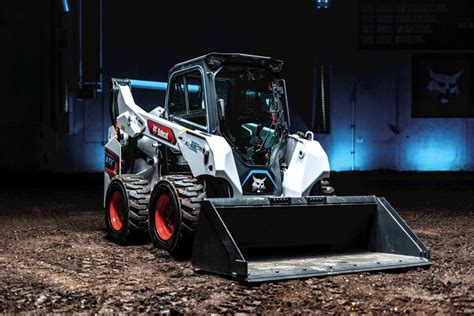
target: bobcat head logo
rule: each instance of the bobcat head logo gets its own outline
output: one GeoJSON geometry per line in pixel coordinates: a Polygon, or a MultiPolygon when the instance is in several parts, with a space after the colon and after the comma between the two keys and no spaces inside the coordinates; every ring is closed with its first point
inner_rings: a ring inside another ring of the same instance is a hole
{"type": "Polygon", "coordinates": [[[458,87],[458,81],[460,77],[463,73],[464,69],[453,75],[441,74],[435,73],[430,68],[429,72],[431,79],[430,83],[428,84],[427,89],[430,95],[437,97],[439,102],[444,105],[449,104],[449,98],[457,96],[461,93],[458,87]]]}
{"type": "Polygon", "coordinates": [[[264,183],[267,178],[259,179],[254,176],[251,177],[253,177],[252,190],[253,191],[259,193],[266,189],[265,184],[266,183],[264,183]]]}

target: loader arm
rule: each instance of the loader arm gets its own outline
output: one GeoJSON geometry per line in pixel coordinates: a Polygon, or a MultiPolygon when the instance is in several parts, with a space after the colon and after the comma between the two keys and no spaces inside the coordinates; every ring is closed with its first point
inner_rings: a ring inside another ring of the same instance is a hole
{"type": "Polygon", "coordinates": [[[181,126],[165,119],[149,113],[145,111],[135,103],[131,90],[130,85],[126,84],[117,84],[117,88],[119,91],[116,102],[118,107],[117,126],[120,131],[129,137],[134,137],[141,135],[151,138],[164,145],[172,148],[179,151],[179,146],[177,143],[177,138],[185,129],[181,126]]]}
{"type": "Polygon", "coordinates": [[[224,178],[231,186],[235,196],[242,196],[242,190],[233,157],[232,150],[224,138],[216,135],[212,135],[199,131],[187,128],[163,118],[145,111],[135,103],[130,86],[127,81],[123,81],[115,80],[114,85],[118,91],[116,102],[118,111],[117,122],[117,126],[123,137],[147,137],[161,144],[181,153],[188,164],[194,177],[205,175],[215,177],[224,178]]]}

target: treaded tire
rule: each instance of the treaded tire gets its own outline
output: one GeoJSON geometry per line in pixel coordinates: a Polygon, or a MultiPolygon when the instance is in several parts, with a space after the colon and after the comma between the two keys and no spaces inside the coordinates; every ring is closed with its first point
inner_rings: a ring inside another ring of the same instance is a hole
{"type": "Polygon", "coordinates": [[[206,196],[205,189],[203,185],[199,183],[198,179],[188,175],[168,175],[162,177],[153,190],[150,199],[149,210],[150,236],[151,240],[155,247],[166,250],[170,255],[176,259],[186,259],[191,256],[195,232],[199,217],[200,207],[200,203],[206,196]],[[167,196],[166,200],[167,216],[163,221],[163,207],[160,201],[161,196],[167,196]],[[163,222],[168,226],[163,228],[163,222]]]}
{"type": "Polygon", "coordinates": [[[106,196],[105,221],[107,231],[109,239],[118,244],[124,245],[132,243],[143,242],[148,238],[148,208],[150,193],[149,183],[143,177],[131,174],[125,174],[114,177],[109,185],[106,196]]]}

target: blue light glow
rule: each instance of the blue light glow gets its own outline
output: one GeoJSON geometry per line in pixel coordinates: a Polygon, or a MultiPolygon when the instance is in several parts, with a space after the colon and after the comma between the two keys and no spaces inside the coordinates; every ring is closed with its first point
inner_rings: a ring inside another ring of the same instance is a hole
{"type": "MultiPolygon", "coordinates": [[[[418,126],[412,126],[408,133],[398,140],[394,137],[383,133],[369,133],[370,126],[364,126],[364,130],[360,129],[360,134],[365,134],[365,142],[356,143],[355,162],[355,170],[375,170],[384,169],[404,171],[453,171],[470,170],[469,141],[466,135],[464,126],[453,126],[447,121],[438,120],[436,123],[438,130],[430,126],[432,122],[417,122],[418,126]]],[[[351,143],[348,137],[342,138],[343,134],[331,142],[326,139],[323,140],[323,147],[327,152],[330,161],[331,171],[350,171],[352,158],[351,149],[351,143]]]]}
{"type": "Polygon", "coordinates": [[[421,171],[449,171],[464,170],[466,162],[465,160],[466,154],[465,149],[462,143],[464,141],[457,139],[442,139],[442,142],[435,140],[429,139],[422,142],[413,142],[407,143],[405,156],[406,162],[405,166],[402,166],[402,169],[421,171]]]}
{"type": "Polygon", "coordinates": [[[352,160],[351,149],[351,141],[346,141],[339,140],[331,145],[322,147],[326,150],[326,152],[329,158],[331,170],[336,171],[350,171],[352,167],[351,164],[352,160]],[[331,148],[331,150],[327,149],[331,148]]]}
{"type": "Polygon", "coordinates": [[[68,13],[70,12],[70,8],[69,5],[68,0],[62,0],[63,8],[64,12],[68,13]]]}
{"type": "Polygon", "coordinates": [[[433,147],[429,146],[431,147],[418,148],[412,152],[413,156],[410,161],[413,166],[412,169],[419,171],[451,171],[459,169],[455,167],[456,153],[451,150],[448,150],[437,147],[433,147]]]}

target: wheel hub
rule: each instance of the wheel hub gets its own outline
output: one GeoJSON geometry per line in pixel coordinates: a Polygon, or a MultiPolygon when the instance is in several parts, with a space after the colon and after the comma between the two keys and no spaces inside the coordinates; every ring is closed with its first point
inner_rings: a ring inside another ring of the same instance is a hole
{"type": "Polygon", "coordinates": [[[174,229],[174,209],[172,205],[170,196],[166,194],[162,194],[158,199],[156,204],[155,213],[155,228],[160,238],[165,241],[170,239],[173,233],[174,229]]]}
{"type": "Polygon", "coordinates": [[[109,208],[109,215],[111,224],[114,230],[118,231],[122,229],[124,221],[124,198],[121,192],[117,191],[115,191],[112,196],[109,208]]]}

